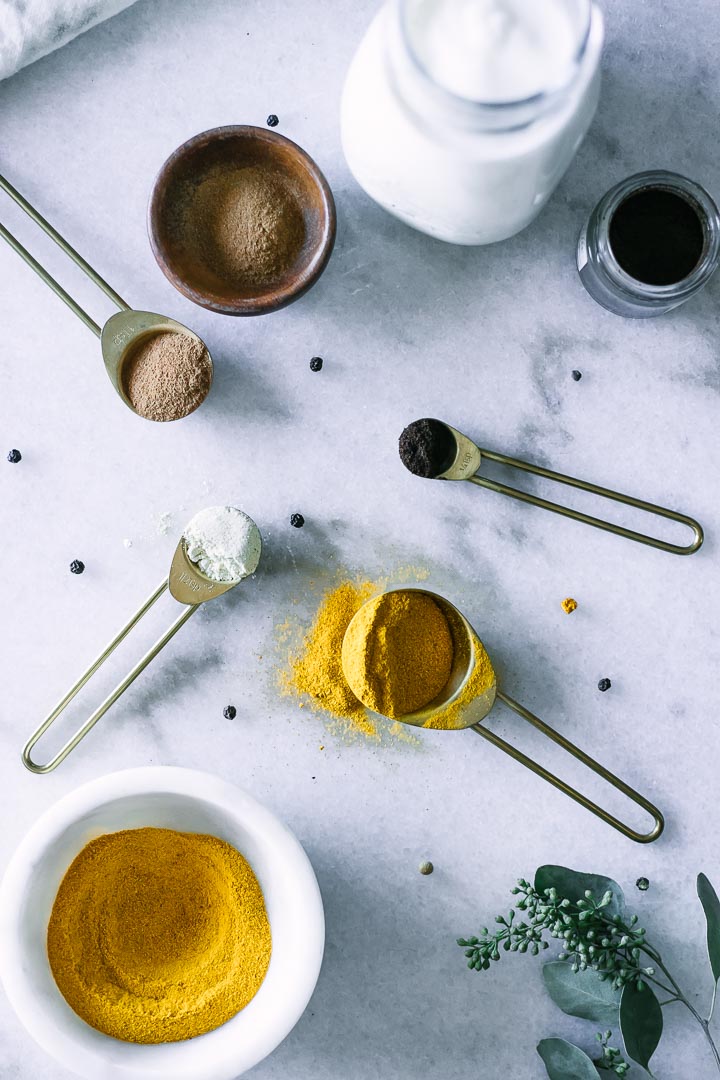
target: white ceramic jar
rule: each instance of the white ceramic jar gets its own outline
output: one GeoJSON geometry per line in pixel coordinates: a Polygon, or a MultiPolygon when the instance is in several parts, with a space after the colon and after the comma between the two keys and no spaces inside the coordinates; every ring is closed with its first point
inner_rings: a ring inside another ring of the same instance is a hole
{"type": "Polygon", "coordinates": [[[603,17],[591,0],[387,0],[362,40],[347,75],[341,106],[342,141],[348,165],[361,186],[383,207],[417,229],[448,242],[471,245],[491,243],[512,236],[534,220],[567,169],[593,118],[599,94],[599,66],[603,37],[603,17]]]}

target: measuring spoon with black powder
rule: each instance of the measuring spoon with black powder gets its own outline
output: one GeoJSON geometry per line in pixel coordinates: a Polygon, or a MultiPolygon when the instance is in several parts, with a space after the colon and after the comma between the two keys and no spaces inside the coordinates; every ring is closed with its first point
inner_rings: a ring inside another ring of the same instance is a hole
{"type": "Polygon", "coordinates": [[[424,418],[415,421],[403,430],[399,440],[399,454],[404,465],[413,474],[426,479],[464,480],[518,500],[667,552],[685,555],[693,553],[702,545],[704,536],[702,528],[696,520],[678,512],[500,453],[478,447],[471,439],[445,422],[432,418],[424,418]],[[541,498],[478,474],[483,458],[644,511],[653,515],[680,523],[692,531],[693,541],[684,546],[644,534],[541,498]]]}

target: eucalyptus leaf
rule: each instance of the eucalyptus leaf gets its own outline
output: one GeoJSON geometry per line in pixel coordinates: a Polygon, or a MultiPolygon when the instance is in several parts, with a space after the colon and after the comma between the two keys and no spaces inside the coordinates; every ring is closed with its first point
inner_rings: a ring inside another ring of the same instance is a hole
{"type": "Polygon", "coordinates": [[[560,896],[568,899],[573,902],[584,898],[585,890],[590,890],[598,902],[608,890],[612,892],[612,900],[604,912],[610,917],[624,914],[625,904],[624,894],[620,885],[612,879],[599,875],[581,873],[561,866],[543,865],[535,872],[535,889],[542,894],[547,889],[554,887],[560,896]]]}
{"type": "Polygon", "coordinates": [[[705,914],[707,926],[707,950],[714,979],[716,984],[720,978],[720,901],[711,883],[704,874],[700,873],[697,879],[697,892],[705,914]]]}
{"type": "Polygon", "coordinates": [[[596,1022],[602,1028],[617,1026],[620,1000],[620,991],[613,988],[611,979],[601,980],[598,973],[589,968],[585,971],[573,973],[571,964],[565,961],[554,961],[544,965],[542,972],[546,987],[553,1001],[567,1014],[596,1022]]]}
{"type": "Polygon", "coordinates": [[[633,1060],[647,1069],[651,1058],[659,1042],[663,1028],[662,1009],[651,987],[645,983],[641,991],[634,982],[630,982],[623,989],[620,1002],[620,1027],[627,1055],[633,1060]]]}
{"type": "Polygon", "coordinates": [[[548,1077],[552,1080],[598,1080],[598,1073],[592,1061],[581,1049],[561,1038],[542,1039],[536,1049],[545,1065],[548,1077]]]}

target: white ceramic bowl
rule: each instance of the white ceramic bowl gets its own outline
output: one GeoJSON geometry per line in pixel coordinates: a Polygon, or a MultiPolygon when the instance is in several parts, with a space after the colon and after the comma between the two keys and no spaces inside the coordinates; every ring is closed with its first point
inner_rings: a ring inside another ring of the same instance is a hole
{"type": "Polygon", "coordinates": [[[311,864],[295,836],[271,813],[238,788],[210,774],[181,768],[149,767],[113,773],[80,787],[50,808],[29,831],[13,857],[0,888],[0,976],[12,1006],[32,1037],[55,1059],[87,1080],[232,1080],[264,1059],[290,1032],[306,1008],[318,979],[324,948],[324,918],[321,896],[311,864]],[[56,987],[47,959],[46,934],[51,909],[59,884],[72,860],[89,841],[103,833],[146,825],[213,834],[227,841],[247,857],[263,889],[272,933],[272,956],[266,978],[248,1006],[220,1028],[192,1040],[148,1046],[118,1041],[91,1028],[72,1011],[56,987]]]}

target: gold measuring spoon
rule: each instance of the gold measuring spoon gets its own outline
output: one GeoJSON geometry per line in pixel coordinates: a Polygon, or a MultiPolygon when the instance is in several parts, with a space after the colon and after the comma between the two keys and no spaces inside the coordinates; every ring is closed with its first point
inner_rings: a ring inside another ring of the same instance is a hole
{"type": "Polygon", "coordinates": [[[188,556],[185,538],[181,538],[176,548],[168,575],[59,702],[31,736],[22,752],[23,763],[32,773],[43,774],[51,772],[67,757],[203,603],[224,594],[257,569],[261,550],[260,533],[253,521],[243,514],[256,535],[257,555],[246,567],[244,577],[230,582],[217,582],[206,576],[188,556]],[[167,589],[178,603],[188,606],[84,723],[47,764],[38,764],[31,758],[31,752],[39,740],[104,663],[167,589]]]}
{"type": "Polygon", "coordinates": [[[399,444],[400,459],[409,471],[424,478],[451,480],[465,480],[488,489],[626,538],[672,553],[684,555],[694,553],[702,545],[704,537],[701,525],[691,517],[648,502],[511,457],[479,447],[468,437],[446,423],[436,419],[425,418],[412,422],[401,434],[399,444]],[[547,500],[476,474],[480,468],[483,458],[572,487],[583,490],[604,498],[645,511],[650,514],[677,522],[689,528],[695,536],[691,544],[682,546],[641,533],[547,500]]]}
{"type": "Polygon", "coordinates": [[[0,222],[0,235],[10,246],[38,275],[42,280],[100,340],[103,359],[107,373],[114,388],[127,407],[140,416],[126,394],[123,381],[123,366],[143,341],[160,333],[173,331],[184,334],[200,343],[207,353],[212,377],[212,360],[204,342],[186,326],[166,316],[132,309],[118,294],[56,230],[1,174],[0,187],[61,249],[120,310],[108,319],[102,329],[78,303],[0,222]]]}
{"type": "MultiPolygon", "coordinates": [[[[453,663],[448,681],[438,697],[424,708],[412,713],[393,718],[410,726],[451,730],[471,729],[630,839],[640,843],[651,843],[663,833],[664,821],[662,814],[650,801],[524,707],[499,690],[493,673],[492,682],[459,708],[452,708],[461,701],[475,670],[480,654],[486,656],[484,648],[473,628],[460,611],[444,598],[428,590],[400,588],[390,591],[417,593],[432,599],[446,617],[453,641],[453,663]],[[648,834],[638,832],[559,778],[512,745],[481,724],[496,702],[500,701],[647,812],[654,820],[654,826],[648,834]]],[[[368,707],[362,696],[364,687],[353,677],[352,666],[346,663],[343,646],[343,671],[352,691],[368,707]]],[[[346,630],[345,643],[352,635],[352,628],[365,608],[375,602],[371,599],[356,614],[346,630]]]]}

